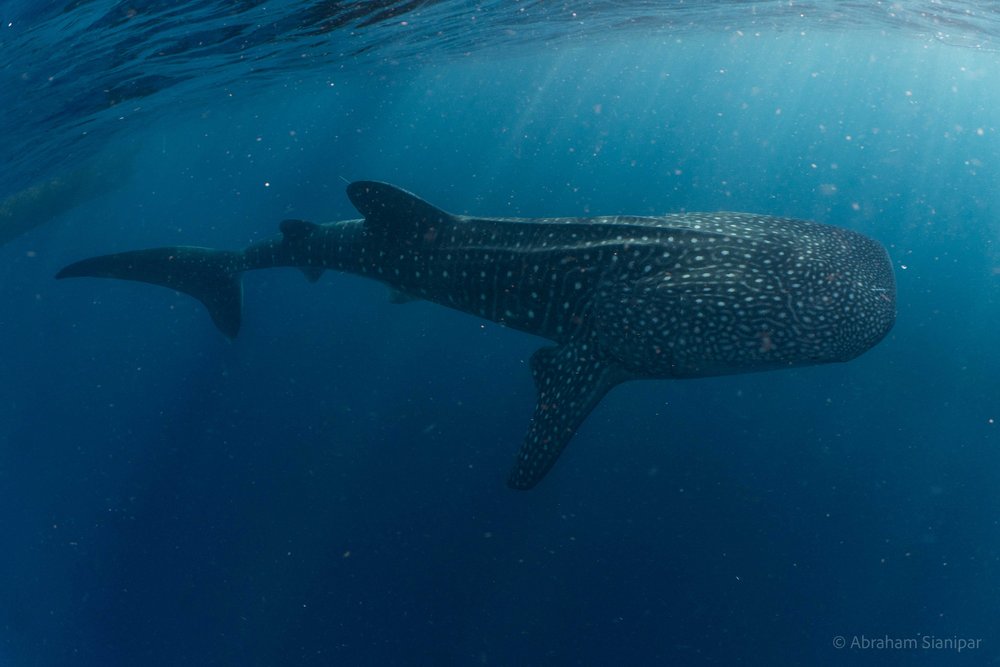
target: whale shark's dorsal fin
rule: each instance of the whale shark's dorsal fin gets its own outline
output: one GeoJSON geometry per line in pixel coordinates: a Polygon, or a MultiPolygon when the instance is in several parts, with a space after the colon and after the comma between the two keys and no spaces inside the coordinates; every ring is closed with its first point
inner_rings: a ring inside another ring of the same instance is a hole
{"type": "Polygon", "coordinates": [[[390,184],[374,181],[359,181],[350,184],[347,188],[347,193],[352,203],[363,216],[369,229],[399,238],[404,238],[413,231],[419,236],[425,236],[432,233],[442,225],[457,221],[454,216],[432,205],[413,194],[390,184]]]}
{"type": "Polygon", "coordinates": [[[625,372],[613,362],[602,358],[594,344],[578,340],[556,347],[546,347],[535,352],[531,359],[531,369],[538,393],[536,407],[527,435],[508,479],[508,486],[517,489],[530,489],[542,479],[555,462],[580,425],[610,389],[627,378],[625,372]]]}

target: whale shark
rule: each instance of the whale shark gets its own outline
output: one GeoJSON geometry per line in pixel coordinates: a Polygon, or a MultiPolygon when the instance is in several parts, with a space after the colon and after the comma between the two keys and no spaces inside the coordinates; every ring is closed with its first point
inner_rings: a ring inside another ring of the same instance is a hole
{"type": "Polygon", "coordinates": [[[538,396],[525,440],[516,456],[507,484],[514,489],[531,489],[546,475],[587,416],[613,386],[632,379],[681,379],[746,373],[852,360],[881,341],[894,325],[896,310],[895,278],[887,250],[877,241],[848,229],[803,220],[735,212],[685,213],[651,217],[621,215],[583,218],[512,218],[454,215],[386,182],[362,181],[348,184],[347,196],[363,218],[321,224],[291,219],[280,222],[280,233],[237,251],[181,246],[131,251],[85,259],[64,267],[56,277],[102,277],[147,282],[189,294],[204,304],[219,331],[233,339],[241,326],[243,272],[273,267],[297,267],[313,282],[329,269],[361,275],[381,282],[406,298],[427,300],[551,340],[555,344],[537,350],[529,362],[538,396]]]}
{"type": "Polygon", "coordinates": [[[80,205],[120,188],[132,177],[132,167],[140,148],[134,144],[105,150],[105,153],[76,168],[37,182],[0,200],[0,246],[24,234],[53,220],[80,205]]]}

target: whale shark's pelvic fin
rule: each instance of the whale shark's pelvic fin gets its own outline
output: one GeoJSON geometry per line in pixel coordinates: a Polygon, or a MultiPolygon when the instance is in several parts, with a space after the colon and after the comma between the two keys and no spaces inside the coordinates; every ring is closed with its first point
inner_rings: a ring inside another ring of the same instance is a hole
{"type": "Polygon", "coordinates": [[[508,479],[508,486],[517,489],[530,489],[542,479],[555,462],[582,422],[610,389],[627,377],[617,365],[598,356],[595,345],[575,341],[564,345],[539,349],[531,358],[531,369],[538,393],[536,408],[525,441],[517,455],[515,465],[508,479]]]}
{"type": "Polygon", "coordinates": [[[114,254],[86,259],[67,266],[57,274],[56,278],[85,277],[114,278],[144,282],[167,287],[193,296],[204,304],[217,327],[229,338],[235,338],[240,328],[242,304],[242,288],[238,263],[241,253],[215,250],[197,247],[169,247],[114,254]]]}

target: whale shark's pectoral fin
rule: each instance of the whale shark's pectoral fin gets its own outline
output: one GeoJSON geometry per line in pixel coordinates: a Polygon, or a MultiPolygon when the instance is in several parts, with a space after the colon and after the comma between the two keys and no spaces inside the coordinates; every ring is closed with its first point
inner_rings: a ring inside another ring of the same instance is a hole
{"type": "Polygon", "coordinates": [[[217,327],[229,338],[235,338],[240,328],[242,304],[242,289],[239,263],[240,253],[196,247],[166,247],[153,249],[127,252],[90,258],[66,266],[57,274],[56,278],[87,277],[112,278],[144,282],[167,287],[193,296],[204,304],[217,327]]]}
{"type": "Polygon", "coordinates": [[[581,342],[574,342],[565,345],[540,349],[531,358],[532,371],[538,393],[536,408],[525,441],[517,455],[516,463],[508,479],[508,486],[517,489],[530,489],[542,479],[555,462],[580,425],[608,391],[626,377],[623,372],[614,362],[600,358],[594,345],[581,342]]]}

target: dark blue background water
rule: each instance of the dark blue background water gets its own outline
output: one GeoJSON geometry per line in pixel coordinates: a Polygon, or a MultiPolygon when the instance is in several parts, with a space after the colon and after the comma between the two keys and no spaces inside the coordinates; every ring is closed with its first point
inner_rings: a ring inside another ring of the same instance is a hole
{"type": "MultiPolygon", "coordinates": [[[[988,50],[957,48],[902,30],[787,23],[776,29],[733,29],[741,15],[702,30],[634,30],[588,45],[584,38],[411,62],[388,54],[349,68],[304,67],[260,80],[206,67],[198,94],[170,88],[94,122],[96,140],[75,141],[72,158],[137,150],[127,182],[1,248],[0,531],[0,665],[653,664],[709,665],[986,664],[1000,658],[999,424],[1000,179],[1000,58],[988,50]],[[455,213],[538,216],[728,209],[810,218],[863,231],[889,246],[899,282],[899,322],[883,344],[850,364],[697,381],[632,383],[615,389],[591,416],[546,481],[532,492],[511,492],[503,483],[535,403],[527,360],[543,341],[429,304],[391,305],[383,287],[351,276],[327,275],[314,286],[289,269],[247,275],[244,330],[232,344],[219,335],[200,305],[184,296],[134,283],[52,280],[59,267],[89,255],[155,245],[188,244],[237,248],[274,231],[283,217],[329,220],[358,217],[343,193],[344,178],[390,180],[455,213]],[[837,649],[833,637],[979,637],[977,651],[837,649]]],[[[31,182],[64,159],[36,128],[34,153],[8,154],[9,163],[30,160],[31,182]]]]}

